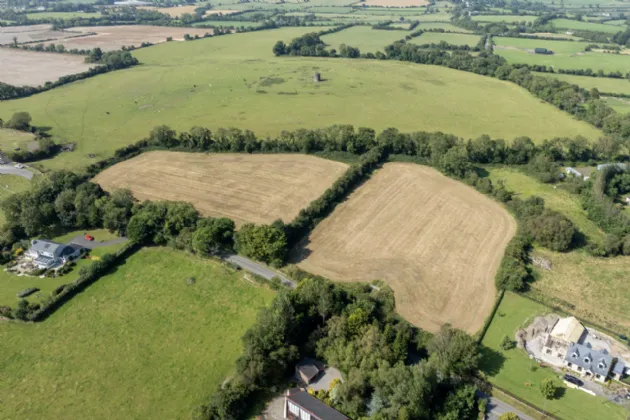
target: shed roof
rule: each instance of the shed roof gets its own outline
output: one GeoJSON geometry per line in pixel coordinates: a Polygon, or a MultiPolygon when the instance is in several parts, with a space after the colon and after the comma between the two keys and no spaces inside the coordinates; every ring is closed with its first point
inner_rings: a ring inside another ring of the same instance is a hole
{"type": "Polygon", "coordinates": [[[618,360],[613,367],[613,372],[620,375],[624,374],[626,366],[625,365],[621,360],[618,360]]]}
{"type": "Polygon", "coordinates": [[[309,358],[304,358],[296,365],[296,369],[306,377],[309,381],[319,374],[324,368],[324,364],[315,359],[309,358]]]}
{"type": "Polygon", "coordinates": [[[318,418],[324,420],[348,420],[349,418],[341,413],[325,404],[321,401],[306,392],[296,388],[288,391],[286,398],[318,418]]]}
{"type": "Polygon", "coordinates": [[[583,334],[585,330],[584,326],[574,317],[570,316],[572,317],[562,318],[556,323],[551,332],[551,336],[573,343],[578,343],[583,334]]]}
{"type": "Polygon", "coordinates": [[[592,372],[606,377],[611,370],[613,357],[604,350],[602,352],[580,344],[573,344],[568,350],[565,356],[565,360],[592,372]]]}

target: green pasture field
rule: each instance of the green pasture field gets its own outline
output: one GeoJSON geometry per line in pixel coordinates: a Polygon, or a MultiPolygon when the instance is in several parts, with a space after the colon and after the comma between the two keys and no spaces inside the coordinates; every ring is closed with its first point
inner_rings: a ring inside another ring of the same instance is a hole
{"type": "Polygon", "coordinates": [[[407,30],[411,29],[410,28],[411,23],[391,23],[389,26],[389,27],[402,29],[407,30]]]}
{"type": "Polygon", "coordinates": [[[15,130],[11,129],[6,129],[0,128],[0,150],[4,152],[9,152],[14,150],[18,148],[25,150],[27,150],[30,143],[36,140],[33,134],[15,130]]]}
{"type": "Polygon", "coordinates": [[[407,31],[389,30],[381,30],[373,29],[368,26],[356,26],[334,33],[321,37],[322,41],[338,51],[341,44],[345,44],[360,49],[361,52],[370,52],[374,53],[378,51],[384,51],[385,47],[399,40],[404,39],[407,34],[407,31]]]}
{"type": "Polygon", "coordinates": [[[549,271],[535,268],[536,280],[531,284],[531,288],[528,292],[531,296],[550,305],[557,306],[595,324],[602,325],[618,333],[630,334],[630,309],[626,303],[630,297],[630,285],[627,281],[630,275],[630,257],[620,256],[609,258],[598,258],[590,256],[584,251],[578,250],[568,253],[558,253],[538,248],[534,253],[544,257],[552,262],[553,268],[549,271]]]}
{"type": "Polygon", "coordinates": [[[483,22],[500,22],[511,23],[530,22],[534,22],[537,18],[537,16],[533,16],[527,15],[523,16],[515,15],[477,15],[470,18],[474,21],[483,22]]]}
{"type": "Polygon", "coordinates": [[[606,72],[619,71],[625,74],[630,66],[630,55],[614,54],[599,52],[583,52],[588,43],[581,42],[544,40],[538,40],[519,38],[511,38],[497,37],[492,39],[496,45],[494,50],[495,54],[502,56],[512,63],[519,63],[552,66],[559,69],[585,69],[589,68],[595,71],[600,69],[606,72]],[[551,49],[555,53],[550,55],[536,54],[526,50],[532,50],[538,47],[551,49]]]}
{"type": "Polygon", "coordinates": [[[41,12],[39,13],[30,13],[26,14],[27,18],[35,20],[40,19],[61,19],[88,18],[98,18],[102,17],[102,14],[98,12],[91,12],[87,13],[79,12],[41,12]]]}
{"type": "MultiPolygon", "coordinates": [[[[16,193],[21,192],[29,188],[32,182],[25,178],[15,175],[2,174],[0,177],[0,201],[16,193]]],[[[0,226],[5,223],[5,219],[4,212],[0,211],[0,226]]]]}
{"type": "Polygon", "coordinates": [[[306,8],[305,7],[305,11],[315,13],[336,13],[341,14],[348,13],[352,13],[355,9],[351,7],[344,7],[324,6],[310,6],[306,8]]]}
{"type": "Polygon", "coordinates": [[[423,29],[421,30],[430,29],[442,29],[446,31],[464,33],[471,33],[471,31],[456,26],[450,23],[434,22],[424,22],[418,24],[414,30],[423,29]]]}
{"type": "Polygon", "coordinates": [[[563,214],[572,221],[579,230],[591,240],[598,242],[603,241],[604,233],[591,221],[587,217],[586,211],[582,208],[579,195],[572,194],[561,188],[554,189],[551,185],[542,183],[531,177],[515,169],[505,168],[488,168],[489,176],[495,186],[499,180],[503,181],[508,190],[513,191],[516,198],[526,199],[532,196],[537,196],[544,199],[546,207],[559,212],[563,214]]]}
{"type": "Polygon", "coordinates": [[[536,73],[538,76],[555,78],[578,86],[582,88],[590,90],[590,89],[595,88],[604,93],[630,94],[630,82],[626,79],[620,79],[601,77],[580,76],[552,73],[536,73]]]}
{"type": "MultiPolygon", "coordinates": [[[[79,270],[83,267],[89,266],[93,262],[88,259],[79,259],[77,264],[71,272],[63,276],[55,278],[42,278],[30,276],[18,276],[12,273],[7,273],[4,268],[0,269],[0,305],[4,305],[15,307],[19,301],[15,294],[30,287],[37,287],[41,291],[28,297],[27,300],[36,303],[50,296],[51,292],[56,288],[63,284],[67,284],[76,280],[79,276],[79,270]]],[[[95,257],[101,257],[108,253],[114,253],[124,245],[118,244],[96,248],[90,252],[90,256],[95,257]]],[[[114,238],[106,229],[89,230],[87,232],[94,236],[96,241],[104,241],[114,238]]],[[[61,236],[51,238],[56,242],[67,244],[73,238],[78,235],[83,235],[86,231],[81,230],[70,232],[61,236]]],[[[4,175],[0,176],[0,182],[2,182],[4,175]]]]}
{"type": "Polygon", "coordinates": [[[365,7],[357,6],[353,8],[358,13],[390,14],[393,12],[397,13],[412,14],[424,14],[426,11],[426,7],[411,7],[399,8],[377,7],[365,7]]]}
{"type": "Polygon", "coordinates": [[[613,34],[623,29],[614,26],[598,23],[578,21],[574,20],[566,19],[555,19],[550,22],[557,28],[575,30],[579,30],[597,32],[603,32],[613,34]]]}
{"type": "Polygon", "coordinates": [[[626,418],[625,410],[602,397],[590,396],[579,390],[567,388],[552,369],[541,367],[521,349],[515,348],[506,351],[501,348],[500,342],[506,335],[514,340],[516,332],[533,320],[536,316],[551,312],[549,308],[507,291],[482,341],[482,369],[486,374],[491,383],[503,388],[536,406],[547,411],[564,420],[590,420],[595,419],[622,420],[626,418]],[[556,399],[548,400],[543,397],[539,389],[539,384],[545,378],[551,378],[560,390],[556,399]]]}
{"type": "Polygon", "coordinates": [[[619,20],[613,20],[604,22],[604,24],[608,25],[621,26],[626,26],[627,24],[627,20],[623,19],[619,20]]]}
{"type": "Polygon", "coordinates": [[[468,45],[472,47],[476,46],[481,38],[481,35],[452,33],[426,32],[420,36],[416,37],[409,41],[411,43],[420,45],[425,44],[437,44],[443,41],[455,45],[468,45]]]}
{"type": "Polygon", "coordinates": [[[301,27],[230,35],[181,43],[165,43],[134,51],[142,65],[101,75],[18,100],[0,102],[0,118],[7,119],[16,111],[28,111],[39,125],[52,127],[51,133],[59,143],[73,141],[77,143],[77,150],[40,162],[47,169],[79,169],[94,161],[87,154],[96,154],[96,160],[111,155],[114,150],[144,138],[155,126],[166,124],[177,130],[188,130],[193,126],[206,126],[213,130],[222,127],[237,127],[254,131],[259,136],[276,136],[283,130],[323,127],[342,123],[382,130],[393,126],[402,131],[441,131],[465,137],[475,137],[485,133],[508,140],[525,135],[537,141],[556,136],[583,136],[594,140],[602,135],[600,131],[541,101],[513,83],[441,67],[393,61],[328,59],[300,57],[273,57],[272,48],[277,40],[288,41],[314,29],[301,27]],[[317,84],[312,82],[314,72],[320,72],[325,81],[317,84]]]}
{"type": "Polygon", "coordinates": [[[605,97],[604,99],[606,103],[616,111],[623,114],[630,113],[630,100],[625,98],[605,97]]]}
{"type": "Polygon", "coordinates": [[[254,322],[259,309],[269,304],[275,293],[265,287],[252,285],[242,280],[242,274],[231,270],[218,263],[165,248],[152,248],[139,251],[111,274],[102,278],[67,303],[44,322],[34,324],[0,323],[0,367],[3,379],[0,383],[2,399],[2,417],[8,419],[151,419],[195,419],[195,412],[234,369],[234,364],[242,350],[241,337],[254,322]],[[187,279],[193,277],[196,284],[188,285],[187,279]]]}

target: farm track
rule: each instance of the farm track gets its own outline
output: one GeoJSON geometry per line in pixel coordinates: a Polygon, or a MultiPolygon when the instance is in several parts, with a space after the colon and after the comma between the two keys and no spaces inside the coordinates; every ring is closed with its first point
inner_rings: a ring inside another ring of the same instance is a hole
{"type": "Polygon", "coordinates": [[[389,163],[355,192],[312,232],[291,258],[304,270],[336,280],[345,281],[360,281],[385,280],[394,290],[398,312],[408,320],[421,328],[435,332],[446,322],[474,334],[481,326],[494,302],[495,296],[494,276],[502,258],[504,249],[516,230],[516,224],[512,217],[498,204],[463,184],[445,177],[433,169],[414,164],[389,163]]]}

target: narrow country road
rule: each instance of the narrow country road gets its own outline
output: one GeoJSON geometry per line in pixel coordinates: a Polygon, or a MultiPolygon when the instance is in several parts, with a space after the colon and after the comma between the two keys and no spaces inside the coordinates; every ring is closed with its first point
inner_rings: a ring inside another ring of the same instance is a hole
{"type": "Polygon", "coordinates": [[[284,285],[294,289],[297,285],[297,284],[283,275],[272,270],[262,264],[253,261],[247,258],[237,255],[230,255],[223,258],[224,260],[236,265],[245,270],[269,280],[275,277],[278,277],[284,285]]]}
{"type": "Polygon", "coordinates": [[[533,418],[519,411],[513,407],[501,401],[494,397],[488,397],[487,412],[487,418],[491,420],[498,420],[501,415],[507,412],[512,412],[519,416],[519,420],[534,420],[533,418]]]}
{"type": "Polygon", "coordinates": [[[16,168],[11,164],[0,164],[0,175],[4,174],[9,175],[14,175],[22,177],[31,180],[35,174],[27,168],[20,169],[16,168]]]}

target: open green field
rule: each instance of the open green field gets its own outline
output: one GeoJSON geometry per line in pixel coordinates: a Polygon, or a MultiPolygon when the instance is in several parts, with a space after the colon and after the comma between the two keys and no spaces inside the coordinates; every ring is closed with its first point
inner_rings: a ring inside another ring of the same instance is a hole
{"type": "Polygon", "coordinates": [[[553,73],[537,73],[537,75],[544,77],[550,77],[570,83],[589,90],[593,88],[597,89],[602,93],[607,93],[630,94],[630,82],[626,79],[619,79],[600,77],[579,76],[553,73]]]}
{"type": "MultiPolygon", "coordinates": [[[[608,25],[619,26],[626,26],[627,24],[627,20],[623,19],[619,19],[621,20],[613,20],[604,22],[604,24],[608,25]]],[[[623,30],[625,28],[620,28],[620,30],[623,30]]]]}
{"type": "Polygon", "coordinates": [[[472,47],[476,46],[481,38],[481,35],[452,33],[426,32],[420,36],[416,37],[408,42],[419,45],[428,44],[437,44],[443,41],[453,45],[468,45],[472,47]]]}
{"type": "Polygon", "coordinates": [[[614,34],[624,29],[612,25],[608,25],[599,23],[578,21],[574,20],[566,19],[555,19],[550,22],[557,28],[560,29],[579,30],[597,32],[601,32],[614,34]]]}
{"type": "Polygon", "coordinates": [[[17,147],[25,150],[28,149],[28,145],[36,139],[33,134],[11,129],[0,128],[0,150],[6,152],[14,151],[17,147]]]}
{"type": "Polygon", "coordinates": [[[611,107],[616,111],[623,114],[630,113],[630,100],[626,98],[606,97],[604,99],[607,105],[611,107]]]}
{"type": "Polygon", "coordinates": [[[190,419],[195,411],[233,370],[234,362],[241,352],[241,336],[254,322],[259,309],[271,301],[274,293],[265,287],[254,286],[241,280],[242,274],[234,273],[217,263],[165,248],[143,249],[111,274],[102,278],[67,303],[44,322],[35,324],[0,323],[0,354],[2,417],[6,419],[190,419]],[[192,276],[196,279],[195,285],[188,285],[186,280],[192,276]]]}
{"type": "Polygon", "coordinates": [[[532,196],[537,196],[544,199],[546,207],[559,212],[563,214],[572,221],[579,230],[591,240],[598,242],[603,241],[604,233],[591,221],[587,217],[586,211],[582,208],[579,196],[568,192],[560,188],[554,189],[552,185],[548,184],[544,184],[529,176],[517,170],[508,168],[487,168],[490,178],[495,185],[500,179],[510,191],[514,192],[516,198],[526,199],[532,196]]]}
{"type": "Polygon", "coordinates": [[[114,150],[143,138],[157,125],[166,124],[178,130],[188,130],[197,124],[215,130],[220,127],[236,127],[253,130],[256,134],[274,136],[285,130],[323,127],[334,124],[351,124],[380,130],[393,126],[402,131],[441,131],[465,137],[474,137],[485,133],[510,140],[518,136],[528,136],[537,141],[556,136],[582,135],[590,139],[597,139],[602,133],[585,122],[580,122],[549,104],[543,103],[525,90],[512,83],[442,67],[390,61],[329,59],[298,57],[274,57],[271,49],[277,40],[288,41],[313,29],[301,27],[230,35],[182,43],[166,43],[133,51],[143,65],[90,78],[26,98],[0,102],[0,118],[8,119],[15,111],[28,111],[39,125],[52,127],[51,133],[58,142],[76,141],[77,149],[40,163],[46,168],[80,169],[93,161],[87,154],[94,154],[99,158],[111,155],[114,150]],[[313,72],[320,72],[325,82],[312,83],[313,72]]]}
{"type": "Polygon", "coordinates": [[[201,22],[197,22],[192,25],[198,27],[208,27],[212,26],[219,27],[232,27],[239,28],[248,27],[246,28],[252,27],[256,27],[262,25],[258,22],[248,21],[224,21],[214,20],[208,19],[210,20],[205,20],[201,22]]]}
{"type": "Polygon", "coordinates": [[[41,12],[39,13],[30,13],[26,14],[27,18],[35,20],[44,19],[60,19],[62,20],[78,18],[99,18],[103,15],[98,12],[93,12],[88,13],[82,12],[41,12]]]}
{"type": "Polygon", "coordinates": [[[602,325],[616,332],[630,334],[630,309],[627,304],[630,297],[630,285],[627,280],[630,276],[630,257],[599,258],[593,257],[582,251],[574,251],[570,253],[558,253],[540,249],[535,252],[550,260],[554,266],[551,271],[536,269],[536,281],[531,284],[530,294],[537,299],[559,307],[596,324],[602,325]]]}
{"type": "Polygon", "coordinates": [[[553,66],[554,68],[569,69],[582,69],[603,70],[607,72],[618,71],[625,73],[630,65],[630,55],[614,54],[599,52],[583,52],[588,43],[581,42],[538,40],[515,38],[496,37],[492,39],[496,44],[494,51],[498,55],[502,56],[512,63],[553,66]],[[533,49],[538,47],[550,49],[555,53],[550,55],[540,54],[534,54],[533,49]]]}
{"type": "MultiPolygon", "coordinates": [[[[36,303],[43,299],[47,298],[53,290],[63,284],[67,284],[76,280],[79,276],[79,270],[83,267],[89,266],[93,262],[88,259],[79,259],[77,264],[71,272],[63,276],[54,278],[42,278],[30,276],[20,276],[4,271],[4,267],[0,268],[0,305],[4,305],[15,307],[19,301],[15,294],[27,288],[34,287],[39,288],[40,292],[35,293],[27,298],[30,302],[36,303]]],[[[124,245],[110,245],[94,249],[90,253],[90,257],[101,257],[108,253],[114,253],[124,245]]],[[[89,233],[94,236],[96,241],[105,241],[116,237],[104,229],[89,230],[89,233]]],[[[84,230],[71,232],[51,239],[57,242],[67,244],[73,238],[78,235],[84,235],[84,230]]]]}
{"type": "Polygon", "coordinates": [[[321,37],[322,41],[338,51],[341,44],[345,44],[360,49],[361,52],[370,52],[374,53],[378,51],[383,51],[386,46],[404,38],[408,33],[404,31],[388,30],[381,30],[373,29],[368,26],[355,26],[344,30],[321,37]]]}
{"type": "Polygon", "coordinates": [[[418,24],[414,30],[418,30],[420,29],[424,30],[429,29],[442,29],[445,31],[465,33],[471,33],[471,31],[458,27],[450,23],[434,22],[423,22],[418,24]]]}
{"type": "Polygon", "coordinates": [[[483,348],[482,370],[487,374],[490,381],[536,406],[545,410],[562,419],[571,420],[590,420],[594,419],[621,420],[626,418],[625,410],[604,398],[591,396],[581,391],[567,388],[550,368],[542,368],[533,360],[528,357],[524,350],[517,348],[505,351],[499,345],[504,336],[514,339],[516,332],[532,320],[535,316],[550,312],[549,309],[517,295],[507,292],[494,317],[482,342],[483,348]],[[560,396],[552,400],[547,400],[542,396],[538,387],[541,381],[551,377],[560,391],[560,396]]]}
{"type": "Polygon", "coordinates": [[[474,21],[483,22],[497,22],[511,23],[530,22],[534,22],[537,18],[537,16],[531,16],[527,15],[523,16],[515,15],[477,15],[470,18],[474,21]]]}

